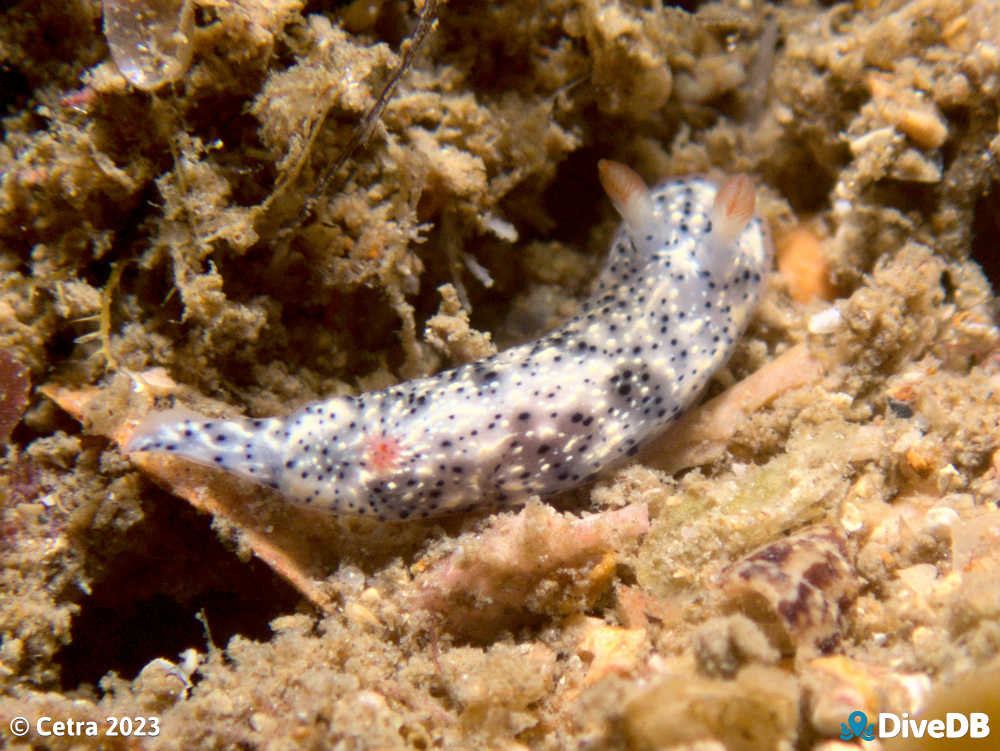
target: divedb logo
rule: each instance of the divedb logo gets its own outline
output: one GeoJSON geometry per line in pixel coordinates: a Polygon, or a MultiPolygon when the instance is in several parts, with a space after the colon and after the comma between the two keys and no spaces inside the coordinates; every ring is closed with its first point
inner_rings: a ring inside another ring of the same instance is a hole
{"type": "Polygon", "coordinates": [[[841,723],[842,730],[840,736],[842,740],[850,740],[856,737],[866,740],[874,740],[875,724],[869,725],[866,714],[861,711],[855,711],[850,714],[847,723],[841,723]]]}
{"type": "Polygon", "coordinates": [[[943,719],[918,719],[910,718],[909,714],[879,713],[876,724],[868,722],[867,715],[861,711],[855,711],[850,714],[846,723],[842,723],[840,738],[847,741],[857,737],[864,740],[873,740],[876,736],[881,739],[900,737],[905,738],[962,738],[967,736],[974,739],[986,738],[990,735],[989,716],[980,712],[964,713],[948,712],[943,719]]]}

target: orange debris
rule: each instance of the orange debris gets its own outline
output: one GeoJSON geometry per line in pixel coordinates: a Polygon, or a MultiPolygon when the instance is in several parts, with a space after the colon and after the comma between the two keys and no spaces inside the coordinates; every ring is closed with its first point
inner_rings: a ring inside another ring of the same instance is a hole
{"type": "Polygon", "coordinates": [[[819,234],[813,226],[807,223],[802,223],[778,236],[775,243],[778,269],[787,281],[789,294],[795,302],[804,303],[816,298],[829,301],[835,299],[835,293],[829,279],[829,265],[824,255],[822,242],[819,234]]]}

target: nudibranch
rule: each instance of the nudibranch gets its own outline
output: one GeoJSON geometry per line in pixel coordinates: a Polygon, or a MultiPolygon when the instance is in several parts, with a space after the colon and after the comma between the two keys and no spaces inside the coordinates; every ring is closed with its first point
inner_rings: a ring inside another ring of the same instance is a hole
{"type": "Polygon", "coordinates": [[[135,431],[126,450],[165,452],[244,476],[277,489],[291,501],[340,514],[371,515],[387,521],[432,516],[553,494],[580,485],[635,454],[695,400],[713,373],[728,359],[756,304],[770,257],[770,243],[762,221],[754,216],[755,190],[750,178],[739,174],[718,185],[705,177],[671,179],[650,190],[632,169],[604,160],[599,165],[601,182],[623,219],[593,293],[576,316],[542,338],[469,364],[374,392],[313,403],[285,417],[227,420],[182,418],[170,412],[155,415],[135,431]]]}

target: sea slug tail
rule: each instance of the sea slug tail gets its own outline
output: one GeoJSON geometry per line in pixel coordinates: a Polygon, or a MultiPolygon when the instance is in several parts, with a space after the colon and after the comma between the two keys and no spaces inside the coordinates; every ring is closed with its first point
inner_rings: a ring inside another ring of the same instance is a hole
{"type": "Polygon", "coordinates": [[[251,420],[212,420],[182,407],[151,414],[138,426],[124,446],[125,452],[166,452],[205,465],[220,468],[272,486],[276,485],[280,471],[280,451],[283,432],[281,419],[251,420]]]}

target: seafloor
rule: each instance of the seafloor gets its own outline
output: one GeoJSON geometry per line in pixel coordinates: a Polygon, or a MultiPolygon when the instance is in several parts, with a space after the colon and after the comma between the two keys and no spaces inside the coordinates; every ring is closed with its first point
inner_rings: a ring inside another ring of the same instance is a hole
{"type": "MultiPolygon", "coordinates": [[[[433,749],[856,749],[837,737],[853,710],[939,717],[948,711],[992,711],[1000,733],[1000,346],[991,276],[1000,272],[1000,4],[987,0],[733,2],[590,0],[416,3],[389,1],[194,0],[189,27],[157,11],[171,0],[104,3],[117,20],[105,35],[100,4],[91,0],[20,1],[0,12],[0,438],[6,439],[0,494],[0,741],[6,748],[433,749]],[[277,415],[324,396],[375,389],[528,340],[574,312],[599,266],[617,219],[595,176],[600,157],[628,163],[649,181],[687,173],[750,173],[775,240],[777,265],[748,333],[696,413],[636,463],[576,492],[516,509],[404,524],[305,516],[264,490],[154,455],[126,457],[119,446],[142,415],[175,404],[218,415],[277,415]],[[156,737],[11,737],[15,716],[105,722],[108,716],[158,719],[156,737]],[[377,118],[365,118],[401,63],[421,12],[433,25],[377,118]],[[165,57],[155,71],[138,45],[157,22],[165,57]]],[[[938,747],[873,740],[865,749],[938,747]]]]}

